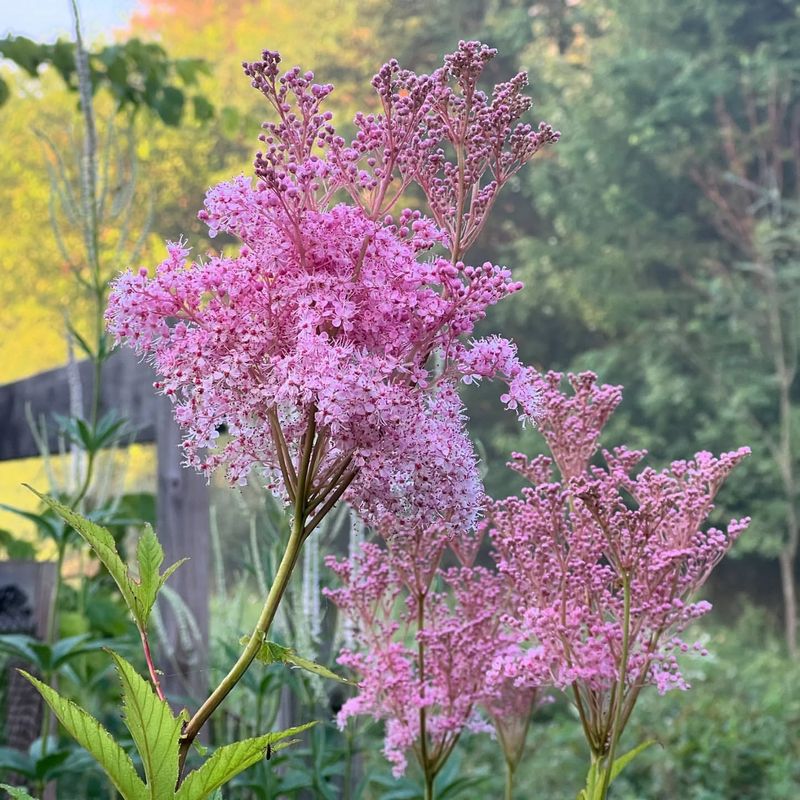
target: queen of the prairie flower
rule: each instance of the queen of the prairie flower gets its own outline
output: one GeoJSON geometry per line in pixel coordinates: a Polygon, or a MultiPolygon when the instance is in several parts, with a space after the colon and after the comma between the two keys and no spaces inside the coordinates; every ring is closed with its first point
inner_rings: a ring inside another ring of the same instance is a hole
{"type": "Polygon", "coordinates": [[[498,570],[510,580],[514,610],[508,617],[518,642],[500,655],[493,665],[494,678],[532,689],[548,684],[565,691],[575,704],[594,759],[606,768],[643,687],[653,684],[659,692],[686,687],[676,656],[692,647],[678,637],[687,626],[711,607],[694,596],[749,522],[733,519],[724,530],[704,526],[719,489],[734,467],[750,452],[746,447],[716,457],[701,451],[690,460],[673,462],[667,469],[639,468],[645,453],[621,447],[603,453],[603,466],[592,465],[603,427],[622,397],[620,387],[597,384],[594,374],[570,375],[571,392],[561,391],[561,374],[553,372],[537,379],[541,404],[540,429],[552,454],[531,459],[516,453],[510,465],[530,482],[521,495],[490,503],[484,525],[493,543],[498,570]]]}
{"type": "Polygon", "coordinates": [[[151,277],[146,269],[124,274],[115,283],[107,315],[110,332],[148,356],[159,375],[158,388],[173,399],[188,462],[207,472],[224,465],[232,482],[243,480],[254,465],[261,468],[274,492],[304,511],[308,533],[343,494],[369,521],[393,517],[410,526],[445,519],[454,531],[471,527],[483,496],[474,451],[465,431],[458,381],[498,376],[509,382],[505,403],[523,416],[535,413],[531,373],[518,363],[513,346],[504,340],[466,341],[488,307],[520,288],[507,269],[487,263],[473,268],[462,261],[501,186],[542,146],[558,138],[547,125],[536,129],[515,121],[529,106],[522,74],[487,96],[477,88],[478,78],[494,51],[476,43],[465,43],[431,76],[418,76],[389,62],[373,80],[383,109],[381,114],[356,116],[357,136],[349,144],[337,135],[322,104],[333,89],[296,68],[280,76],[278,55],[266,50],[262,60],[244,68],[274,109],[275,121],[267,123],[255,164],[256,181],[240,177],[209,190],[201,216],[213,236],[224,232],[240,241],[228,251],[190,262],[185,244],[169,244],[167,257],[151,277]],[[390,214],[411,182],[420,185],[428,198],[430,219],[417,209],[390,214]]]}

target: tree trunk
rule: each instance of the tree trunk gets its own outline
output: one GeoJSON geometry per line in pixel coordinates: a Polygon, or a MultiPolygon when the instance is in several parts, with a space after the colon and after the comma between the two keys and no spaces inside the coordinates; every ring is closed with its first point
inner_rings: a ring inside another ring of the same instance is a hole
{"type": "Polygon", "coordinates": [[[794,574],[795,570],[796,553],[792,552],[790,548],[786,547],[779,555],[779,559],[784,608],[784,624],[787,649],[792,658],[796,658],[798,653],[797,634],[798,620],[796,591],[794,574]]]}

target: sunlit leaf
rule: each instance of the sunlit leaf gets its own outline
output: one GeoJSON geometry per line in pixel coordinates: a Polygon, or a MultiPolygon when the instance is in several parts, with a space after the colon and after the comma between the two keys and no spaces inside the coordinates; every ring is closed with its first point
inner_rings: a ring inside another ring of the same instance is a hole
{"type": "Polygon", "coordinates": [[[97,760],[113,784],[126,800],[151,800],[128,755],[97,720],[80,707],[66,699],[42,682],[25,672],[20,672],[35,686],[68,733],[97,760]]]}
{"type": "Polygon", "coordinates": [[[123,688],[123,705],[125,721],[142,760],[145,772],[148,796],[154,800],[172,797],[178,777],[178,745],[183,719],[175,717],[167,703],[159,699],[149,683],[143,679],[129,663],[116,653],[109,651],[115,662],[123,688]]]}
{"type": "Polygon", "coordinates": [[[13,800],[37,800],[24,789],[19,787],[13,787],[7,784],[0,784],[0,788],[4,789],[13,800]]]}
{"type": "Polygon", "coordinates": [[[175,796],[176,800],[206,800],[213,791],[227,783],[234,777],[263,758],[268,747],[278,749],[292,743],[280,741],[305,731],[317,723],[312,722],[303,725],[253,738],[219,748],[202,766],[188,775],[175,796]]]}
{"type": "MultiPolygon", "coordinates": [[[[347,684],[354,685],[353,682],[335,673],[327,667],[297,655],[294,650],[271,641],[263,641],[255,658],[265,664],[281,663],[308,671],[324,678],[347,684]]],[[[244,637],[240,640],[240,644],[245,645],[249,642],[249,637],[244,637]]]]}

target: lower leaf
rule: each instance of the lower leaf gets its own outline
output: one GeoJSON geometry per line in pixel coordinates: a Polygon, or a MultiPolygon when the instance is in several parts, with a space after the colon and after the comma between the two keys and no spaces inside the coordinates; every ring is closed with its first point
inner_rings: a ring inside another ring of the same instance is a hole
{"type": "Polygon", "coordinates": [[[290,743],[280,741],[306,730],[317,723],[313,722],[303,725],[245,740],[219,748],[203,765],[188,775],[175,796],[175,800],[206,800],[210,794],[233,779],[238,774],[259,761],[265,756],[267,749],[280,742],[278,748],[290,743]]]}

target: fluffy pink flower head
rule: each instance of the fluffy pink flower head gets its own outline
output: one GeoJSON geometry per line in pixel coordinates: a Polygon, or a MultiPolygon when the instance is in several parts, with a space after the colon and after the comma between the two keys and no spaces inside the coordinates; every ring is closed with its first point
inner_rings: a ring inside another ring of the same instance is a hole
{"type": "Polygon", "coordinates": [[[333,88],[294,68],[281,75],[277,53],[265,51],[261,61],[245,65],[245,71],[273,108],[275,120],[267,123],[255,164],[257,183],[242,177],[210,189],[201,215],[213,237],[222,232],[239,239],[238,249],[191,262],[184,243],[168,244],[168,255],[151,277],[146,270],[125,273],[115,282],[107,314],[108,330],[151,360],[160,378],[156,387],[172,398],[182,428],[187,462],[207,472],[224,465],[231,482],[243,481],[253,466],[262,468],[274,492],[304,511],[310,532],[343,493],[370,522],[390,516],[411,527],[443,521],[455,531],[471,527],[483,496],[474,452],[464,429],[464,411],[456,390],[460,380],[499,377],[509,383],[505,404],[524,417],[536,414],[533,373],[519,364],[512,346],[503,340],[466,341],[489,307],[520,288],[507,269],[487,263],[473,268],[460,260],[485,219],[490,202],[481,200],[480,180],[487,170],[494,176],[492,194],[544,143],[558,138],[552,132],[544,137],[512,123],[526,108],[519,77],[488,99],[474,87],[487,54],[476,43],[464,43],[435,76],[417,76],[391,62],[374,79],[385,113],[357,116],[358,135],[350,146],[336,134],[324,103],[333,88]],[[430,158],[451,176],[437,154],[443,141],[457,142],[456,157],[470,163],[445,199],[433,176],[430,158]],[[427,193],[435,222],[416,209],[389,213],[409,183],[418,182],[427,193]],[[449,256],[428,251],[444,245],[449,256]],[[465,206],[471,196],[478,206],[465,206]]]}
{"type": "Polygon", "coordinates": [[[489,729],[476,713],[479,705],[499,707],[499,700],[487,677],[496,648],[503,642],[501,616],[506,607],[506,580],[482,567],[440,569],[440,560],[450,538],[443,526],[390,537],[388,549],[368,542],[359,555],[350,561],[327,560],[329,565],[342,579],[344,586],[326,592],[347,619],[356,624],[356,649],[343,651],[338,661],[352,668],[360,677],[359,694],[345,703],[337,719],[342,726],[351,716],[368,715],[386,722],[385,753],[398,776],[406,769],[408,751],[439,770],[463,731],[489,729]]]}
{"type": "Polygon", "coordinates": [[[533,483],[518,496],[491,504],[488,524],[499,568],[512,583],[516,609],[510,620],[517,632],[520,649],[505,652],[494,664],[495,677],[534,687],[546,682],[573,692],[593,752],[604,754],[613,720],[627,721],[643,685],[654,684],[660,692],[685,687],[675,654],[690,647],[676,637],[690,622],[710,610],[708,603],[691,599],[745,527],[749,520],[733,520],[724,531],[701,527],[712,510],[715,495],[731,471],[750,451],[745,448],[716,457],[706,452],[697,453],[692,461],[676,461],[667,470],[636,469],[645,453],[620,448],[604,454],[604,467],[588,466],[603,424],[619,400],[618,387],[598,387],[593,375],[570,376],[574,394],[557,397],[560,375],[550,374],[545,381],[543,433],[559,463],[566,466],[560,482],[552,474],[552,461],[543,455],[531,461],[518,454],[513,465],[533,483]]]}

